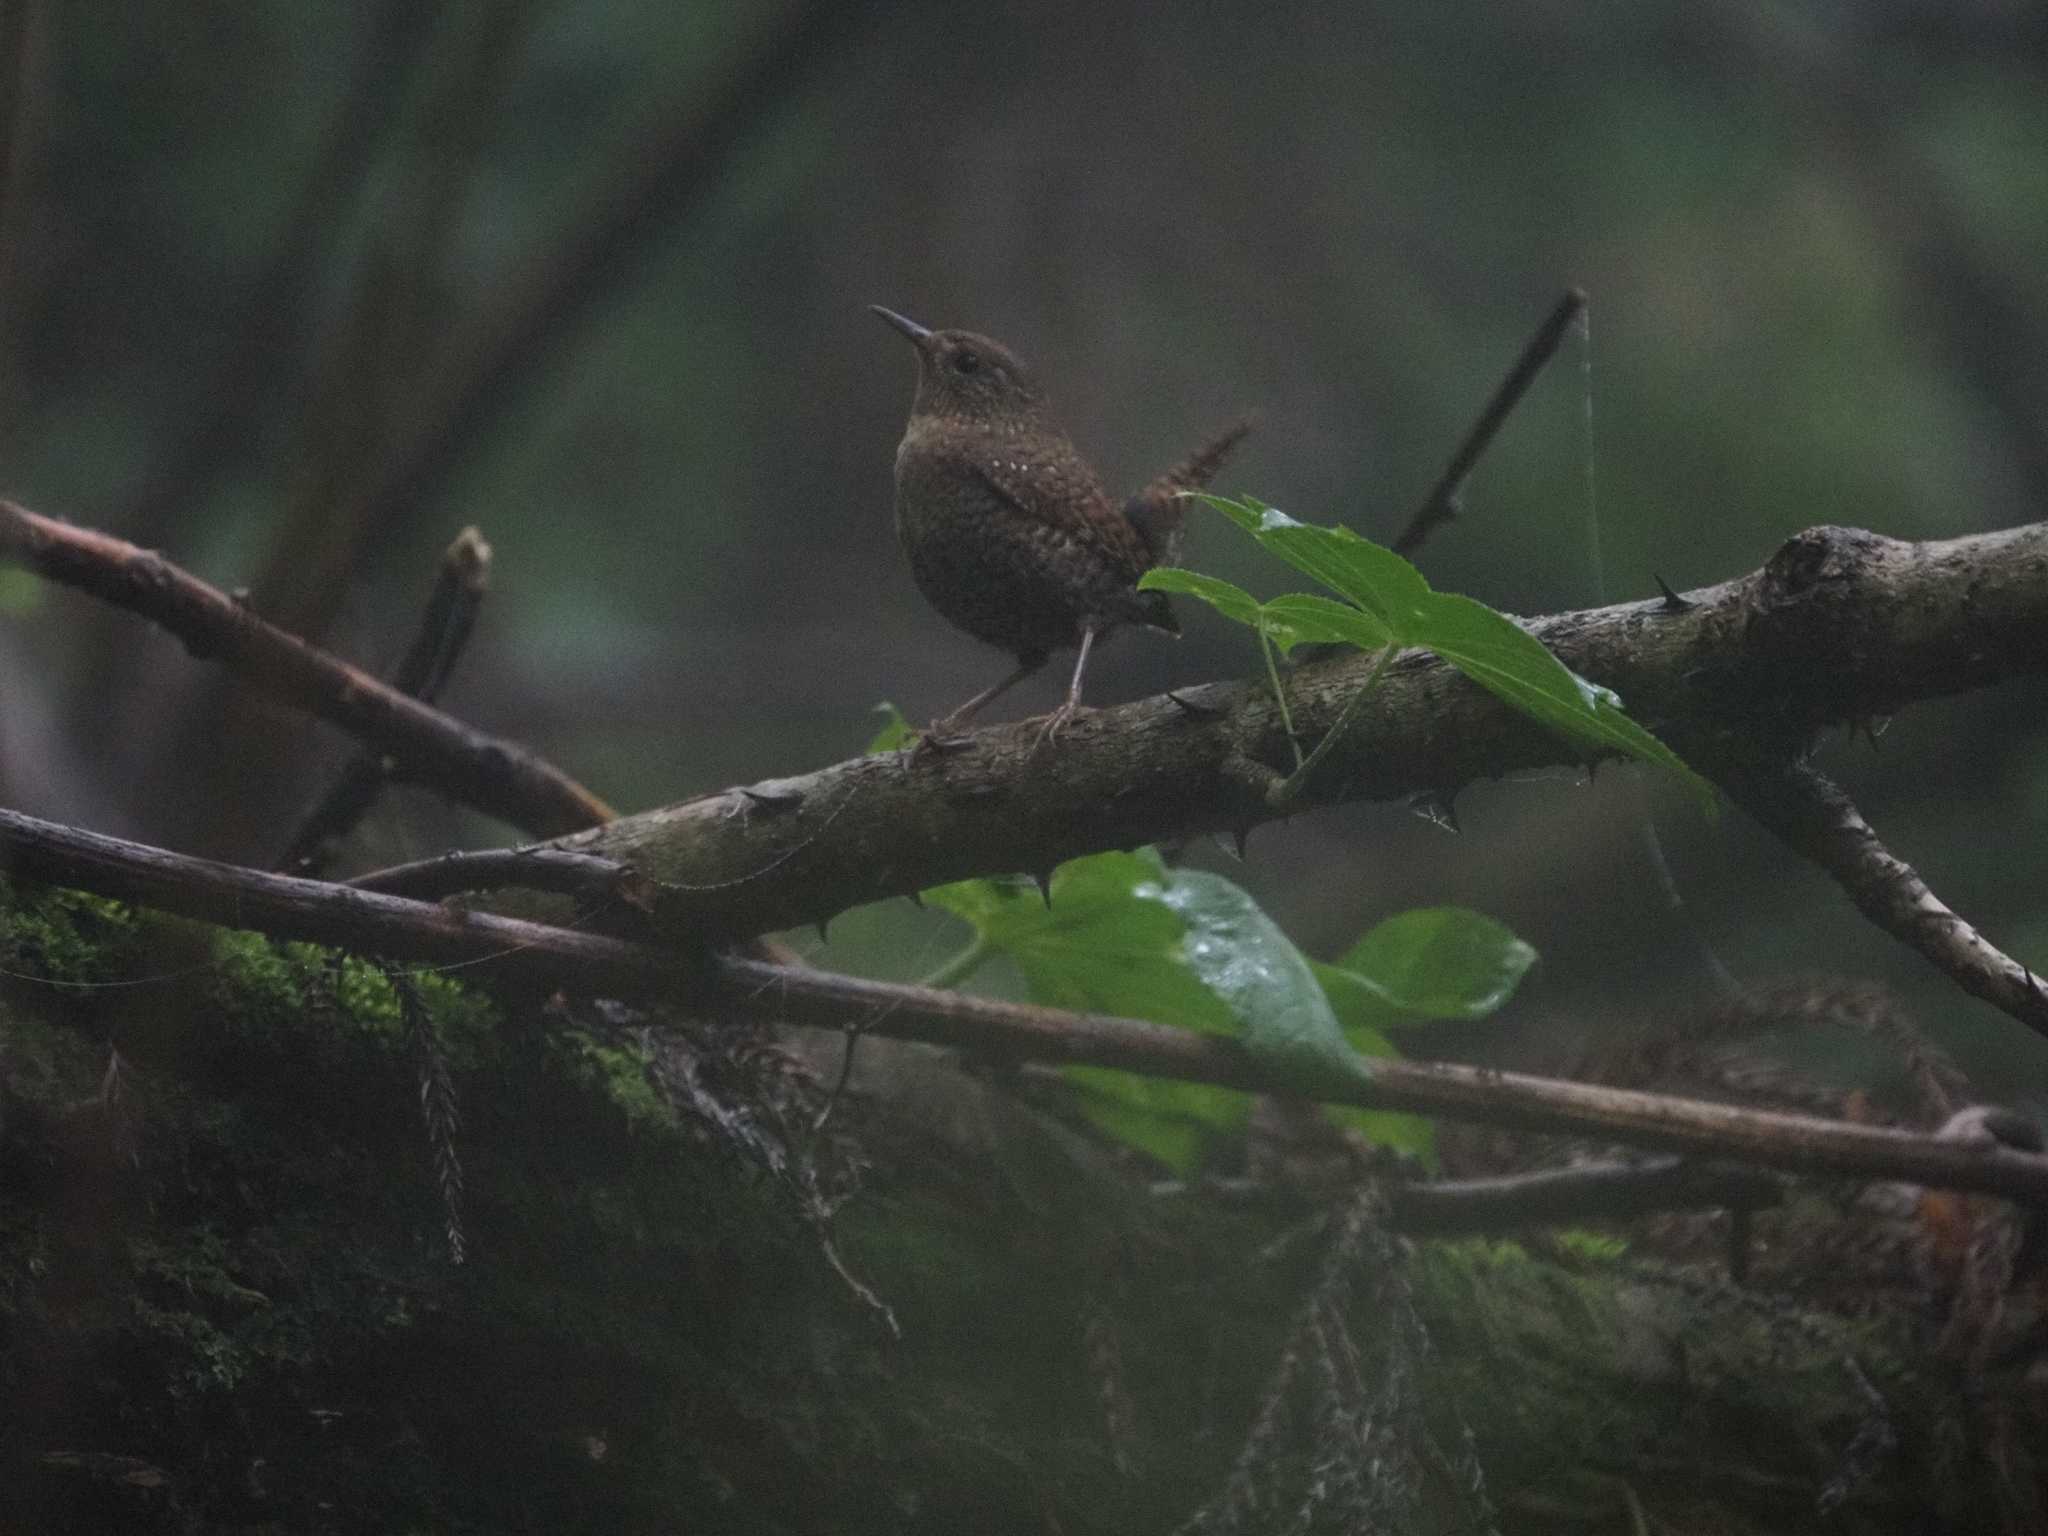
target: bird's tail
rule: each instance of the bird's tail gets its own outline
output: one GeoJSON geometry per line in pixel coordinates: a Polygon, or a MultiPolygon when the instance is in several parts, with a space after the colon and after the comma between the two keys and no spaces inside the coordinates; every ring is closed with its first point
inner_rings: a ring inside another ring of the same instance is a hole
{"type": "Polygon", "coordinates": [[[1179,493],[1205,487],[1241,440],[1252,430],[1257,421],[1256,413],[1249,413],[1231,423],[1183,461],[1154,478],[1125,503],[1125,514],[1146,545],[1152,566],[1176,562],[1183,539],[1186,503],[1179,493]]]}

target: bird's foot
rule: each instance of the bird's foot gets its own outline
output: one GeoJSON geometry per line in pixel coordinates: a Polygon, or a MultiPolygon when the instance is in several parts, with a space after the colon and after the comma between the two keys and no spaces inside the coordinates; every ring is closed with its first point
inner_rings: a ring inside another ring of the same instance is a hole
{"type": "Polygon", "coordinates": [[[1033,749],[1034,754],[1038,751],[1057,744],[1062,731],[1077,718],[1092,712],[1077,701],[1068,700],[1046,716],[1033,749]]]}
{"type": "Polygon", "coordinates": [[[970,735],[954,734],[952,717],[930,723],[925,731],[916,735],[910,750],[910,759],[913,765],[928,757],[941,757],[965,750],[972,744],[970,735]]]}

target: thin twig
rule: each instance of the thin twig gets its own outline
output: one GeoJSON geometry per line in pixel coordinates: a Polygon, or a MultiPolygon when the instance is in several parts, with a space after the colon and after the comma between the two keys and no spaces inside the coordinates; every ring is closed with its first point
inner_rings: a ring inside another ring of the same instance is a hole
{"type": "Polygon", "coordinates": [[[1128,1018],[1083,1014],[732,957],[699,955],[201,860],[0,810],[0,870],[210,921],[411,960],[477,965],[479,978],[618,996],[677,995],[771,1022],[842,1031],[848,1017],[865,1014],[868,1032],[959,1047],[1010,1060],[1093,1065],[1261,1092],[1287,1091],[1338,1103],[1442,1115],[1525,1130],[1585,1135],[1807,1174],[1912,1180],[2048,1205],[2048,1157],[2004,1146],[1442,1063],[1369,1058],[1332,1064],[1311,1084],[1296,1066],[1276,1073],[1238,1040],[1128,1018]]]}
{"type": "MultiPolygon", "coordinates": [[[[1782,1202],[1782,1188],[1776,1177],[1739,1168],[1702,1165],[1680,1157],[1658,1156],[1630,1160],[1616,1159],[1505,1176],[1390,1183],[1390,1225],[1409,1235],[1501,1234],[1531,1228],[1626,1220],[1665,1211],[1723,1208],[1744,1213],[1782,1202]]],[[[1197,1195],[1255,1204],[1281,1200],[1302,1201],[1317,1198],[1314,1189],[1252,1177],[1156,1181],[1149,1190],[1158,1199],[1197,1195]]]]}
{"type": "Polygon", "coordinates": [[[1992,1004],[2040,1035],[2048,1036],[2048,982],[1988,942],[1975,928],[1937,898],[1919,874],[1885,846],[1845,792],[1808,763],[1773,764],[1720,777],[1733,798],[1795,851],[1817,864],[1839,883],[1859,910],[1875,924],[1928,959],[1967,992],[1992,1004]]]}
{"type": "Polygon", "coordinates": [[[194,657],[216,660],[264,694],[336,724],[396,761],[400,771],[428,782],[437,790],[536,835],[556,835],[608,821],[615,815],[603,801],[527,749],[464,724],[261,619],[243,605],[155,553],[101,533],[71,526],[0,499],[0,560],[16,561],[37,573],[149,618],[178,637],[194,657]]]}
{"type": "Polygon", "coordinates": [[[1503,1232],[1538,1226],[1567,1226],[1585,1222],[1621,1220],[1662,1211],[1715,1208],[1753,1209],[1778,1204],[1782,1194],[1775,1180],[1751,1171],[1698,1166],[1682,1158],[1664,1156],[1636,1162],[1607,1162],[1491,1178],[1393,1185],[1391,1193],[1393,1223],[1402,1231],[1417,1234],[1503,1232]]]}
{"type": "MultiPolygon", "coordinates": [[[[435,701],[464,649],[488,586],[492,549],[474,526],[464,528],[444,553],[439,564],[436,581],[418,632],[393,677],[394,687],[429,704],[435,701]]],[[[284,871],[312,875],[322,874],[328,849],[348,835],[370,809],[390,775],[384,755],[364,750],[354,757],[305,818],[276,866],[284,871]]]]}
{"type": "Polygon", "coordinates": [[[1576,288],[1567,291],[1529,341],[1470,429],[1421,506],[1390,547],[1399,555],[1412,556],[1438,526],[1455,518],[1464,482],[1538,373],[1553,356],[1567,329],[1584,309],[1588,296],[1576,288]]]}

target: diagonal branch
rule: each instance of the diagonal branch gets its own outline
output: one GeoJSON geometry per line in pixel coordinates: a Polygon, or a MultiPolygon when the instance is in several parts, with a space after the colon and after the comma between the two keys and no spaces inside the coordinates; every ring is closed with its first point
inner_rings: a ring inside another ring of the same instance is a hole
{"type": "Polygon", "coordinates": [[[559,770],[515,743],[475,730],[265,621],[242,604],[153,552],[107,535],[68,525],[0,499],[0,558],[145,616],[177,636],[195,657],[218,660],[246,683],[291,706],[330,721],[396,761],[400,770],[450,796],[537,835],[565,832],[607,820],[614,814],[601,800],[559,770]]]}
{"type": "Polygon", "coordinates": [[[1463,488],[1474,467],[1538,374],[1554,354],[1569,327],[1584,312],[1588,299],[1584,291],[1575,287],[1564,294],[1528,342],[1467,433],[1427,497],[1389,547],[1405,557],[1412,557],[1439,525],[1457,517],[1463,488]]]}
{"type": "Polygon", "coordinates": [[[1906,1179],[2048,1205],[2048,1158],[1984,1139],[1962,1140],[1442,1063],[1360,1058],[1305,1084],[1297,1067],[1276,1073],[1237,1040],[1131,1019],[1070,1012],[737,958],[686,954],[620,939],[226,865],[106,837],[0,809],[0,869],[210,921],[412,960],[473,966],[476,978],[619,995],[681,996],[777,1024],[869,1033],[962,1047],[1003,1060],[1096,1065],[1259,1092],[1300,1092],[1332,1102],[1450,1116],[1521,1129],[1586,1135],[1809,1174],[1906,1179]]]}
{"type": "Polygon", "coordinates": [[[2044,1036],[2048,1036],[2048,989],[2039,976],[1988,942],[1973,926],[1938,899],[1915,869],[1891,853],[1842,789],[1809,764],[1795,761],[1724,775],[1721,781],[1739,803],[1790,847],[1828,872],[1872,922],[1928,959],[1966,991],[1990,1003],[2044,1036]]]}

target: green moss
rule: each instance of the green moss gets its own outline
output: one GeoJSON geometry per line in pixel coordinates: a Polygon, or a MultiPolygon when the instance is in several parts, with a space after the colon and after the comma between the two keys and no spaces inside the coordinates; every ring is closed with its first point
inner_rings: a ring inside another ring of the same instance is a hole
{"type": "MultiPolygon", "coordinates": [[[[838,1113],[875,1167],[833,1228],[843,1263],[895,1311],[899,1339],[831,1265],[793,1190],[654,1092],[634,1037],[488,998],[446,973],[412,973],[456,1088],[467,1264],[449,1262],[442,1191],[421,1116],[418,1054],[388,977],[372,962],[133,914],[104,902],[0,889],[0,1104],[0,1448],[0,1527],[85,1529],[77,1472],[52,1471],[47,1452],[104,1447],[164,1471],[169,1491],[94,1518],[115,1529],[808,1532],[1103,1532],[1172,1528],[1228,1474],[1321,1262],[1323,1226],[1292,1213],[1146,1198],[1092,1145],[970,1078],[959,1115],[893,1115],[851,1100],[838,1113]],[[80,991],[18,980],[21,974],[145,983],[80,991]],[[949,1139],[954,1121],[980,1127],[986,1143],[949,1139]]],[[[1471,1425],[1496,1493],[1552,1486],[1560,1472],[1684,1458],[1708,1435],[1791,1482],[1833,1465],[1850,1434],[1838,1361],[1853,1349],[1892,1393],[1878,1340],[1784,1335],[1770,1314],[1636,1284],[1608,1261],[1565,1270],[1512,1243],[1425,1244],[1401,1262],[1436,1348],[1427,1386],[1447,1446],[1471,1425]],[[1818,1437],[1775,1436],[1788,1376],[1818,1437]]],[[[1366,1340],[1381,1323],[1362,1302],[1348,1326],[1366,1340]]]]}
{"type": "Polygon", "coordinates": [[[0,876],[0,909],[8,918],[0,927],[0,969],[15,978],[40,981],[77,989],[128,979],[136,956],[136,943],[142,920],[128,906],[82,893],[11,882],[0,876]]]}

